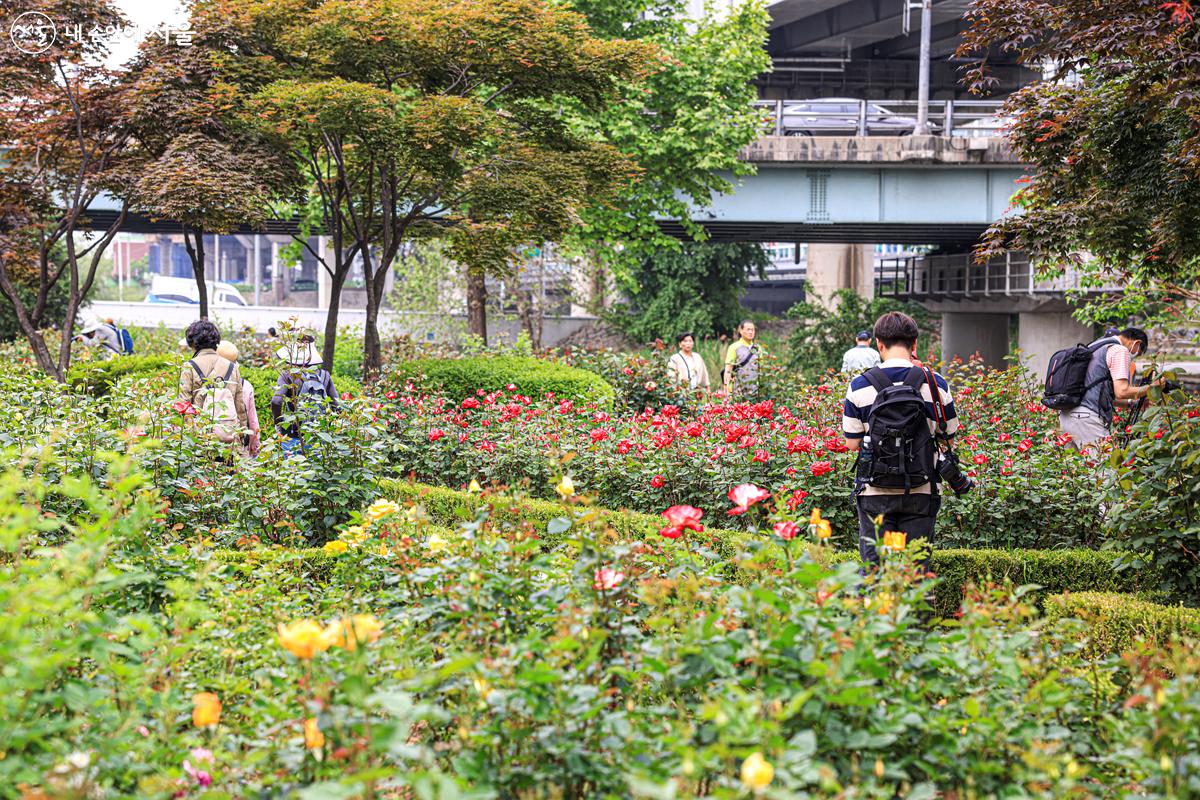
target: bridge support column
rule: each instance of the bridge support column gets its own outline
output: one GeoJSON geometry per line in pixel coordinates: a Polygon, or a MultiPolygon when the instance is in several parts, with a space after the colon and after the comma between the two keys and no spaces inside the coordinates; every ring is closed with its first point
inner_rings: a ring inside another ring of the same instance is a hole
{"type": "Polygon", "coordinates": [[[1009,350],[1009,314],[996,313],[943,312],[942,317],[942,358],[947,361],[957,357],[965,361],[977,352],[981,355],[988,366],[1001,368],[1005,366],[1004,359],[1009,350]]]}
{"type": "Polygon", "coordinates": [[[807,278],[815,295],[811,300],[832,308],[835,304],[834,293],[841,289],[851,289],[866,300],[874,297],[874,250],[871,245],[849,244],[821,244],[809,243],[807,250],[807,278]]]}
{"type": "Polygon", "coordinates": [[[1032,312],[1018,314],[1018,345],[1021,350],[1021,363],[1038,378],[1044,377],[1050,357],[1054,352],[1077,343],[1088,343],[1095,338],[1092,328],[1075,320],[1069,311],[1054,312],[1032,312]]]}

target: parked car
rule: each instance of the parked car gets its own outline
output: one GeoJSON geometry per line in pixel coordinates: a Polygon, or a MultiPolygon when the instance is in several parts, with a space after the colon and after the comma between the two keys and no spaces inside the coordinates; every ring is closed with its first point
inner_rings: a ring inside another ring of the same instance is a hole
{"type": "MultiPolygon", "coordinates": [[[[194,305],[199,303],[199,294],[197,282],[193,279],[154,275],[145,302],[150,303],[185,305],[194,305]]],[[[237,289],[228,283],[218,282],[206,282],[209,305],[215,307],[243,307],[248,305],[237,289]]]]}
{"type": "Polygon", "coordinates": [[[956,121],[951,132],[951,136],[962,137],[997,137],[1004,136],[1008,128],[1014,121],[1013,117],[1001,115],[989,115],[968,121],[964,120],[961,124],[956,121]]]}
{"type": "MultiPolygon", "coordinates": [[[[790,136],[842,135],[856,135],[859,131],[859,118],[862,100],[853,98],[828,98],[788,103],[782,108],[782,129],[784,134],[790,136]]],[[[868,135],[907,135],[912,133],[917,123],[916,118],[897,114],[876,103],[868,102],[866,110],[866,127],[868,135]]],[[[930,130],[938,130],[940,126],[930,123],[930,130]]]]}

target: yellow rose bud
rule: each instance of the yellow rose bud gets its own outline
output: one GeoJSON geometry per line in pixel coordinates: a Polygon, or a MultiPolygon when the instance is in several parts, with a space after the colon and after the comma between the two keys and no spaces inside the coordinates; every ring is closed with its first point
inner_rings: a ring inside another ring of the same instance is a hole
{"type": "Polygon", "coordinates": [[[563,476],[556,487],[556,492],[565,499],[575,495],[575,488],[573,482],[569,476],[563,476]]]}
{"type": "Polygon", "coordinates": [[[320,729],[316,718],[308,718],[303,722],[304,739],[306,748],[311,749],[317,749],[323,747],[325,743],[325,737],[320,729]]]}
{"type": "Polygon", "coordinates": [[[219,698],[215,693],[207,692],[202,692],[194,695],[192,699],[193,705],[192,719],[194,726],[199,727],[215,726],[219,723],[222,707],[219,698]]]}
{"type": "Polygon", "coordinates": [[[874,774],[879,779],[883,779],[885,772],[885,766],[883,760],[880,758],[876,758],[874,766],[874,774]]]}
{"type": "Polygon", "coordinates": [[[772,782],[774,774],[773,766],[768,762],[760,752],[755,752],[745,759],[741,767],[741,780],[744,786],[754,791],[758,791],[764,788],[772,782]]]}
{"type": "Polygon", "coordinates": [[[326,553],[333,555],[344,553],[348,550],[348,546],[345,541],[339,540],[332,540],[324,544],[322,549],[326,553]]]}
{"type": "Polygon", "coordinates": [[[468,489],[469,493],[478,493],[482,491],[482,487],[476,479],[472,479],[469,484],[468,489]]]}
{"type": "Polygon", "coordinates": [[[281,623],[277,627],[279,643],[286,649],[298,658],[306,660],[313,658],[318,652],[323,652],[329,648],[330,642],[326,637],[325,632],[318,623],[310,619],[302,619],[286,625],[281,623]]]}

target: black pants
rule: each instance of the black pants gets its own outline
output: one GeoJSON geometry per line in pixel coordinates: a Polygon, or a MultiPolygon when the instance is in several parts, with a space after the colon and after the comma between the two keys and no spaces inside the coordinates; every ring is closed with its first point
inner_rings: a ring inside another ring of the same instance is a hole
{"type": "MultiPolygon", "coordinates": [[[[941,505],[941,496],[937,494],[910,494],[906,495],[858,495],[857,502],[859,525],[859,540],[860,556],[864,564],[878,565],[879,561],[875,539],[886,531],[900,531],[907,534],[907,547],[911,548],[917,539],[926,540],[931,548],[933,544],[935,521],[941,505]],[[875,520],[879,515],[883,515],[883,523],[877,534],[875,520]]],[[[920,562],[927,572],[930,565],[928,555],[920,562]]]]}

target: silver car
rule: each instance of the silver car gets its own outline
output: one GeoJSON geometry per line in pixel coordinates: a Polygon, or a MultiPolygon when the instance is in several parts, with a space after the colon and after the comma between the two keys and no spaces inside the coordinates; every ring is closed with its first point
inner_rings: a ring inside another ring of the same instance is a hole
{"type": "MultiPolygon", "coordinates": [[[[782,132],[787,136],[858,135],[863,101],[853,98],[827,98],[786,103],[782,110],[782,132]]],[[[912,133],[917,123],[917,118],[899,115],[876,103],[867,102],[865,125],[867,135],[907,135],[912,133]]],[[[937,130],[940,126],[930,123],[930,130],[937,130]]]]}

